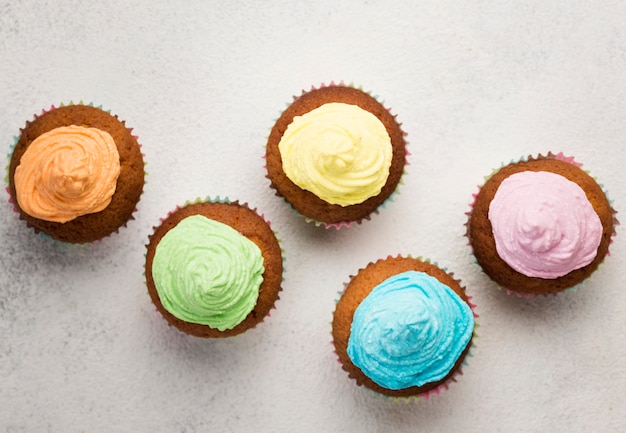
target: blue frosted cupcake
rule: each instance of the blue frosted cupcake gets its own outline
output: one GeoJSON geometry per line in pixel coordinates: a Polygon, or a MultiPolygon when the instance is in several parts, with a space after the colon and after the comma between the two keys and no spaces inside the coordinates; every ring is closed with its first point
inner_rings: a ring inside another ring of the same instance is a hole
{"type": "Polygon", "coordinates": [[[336,306],[333,318],[333,340],[338,358],[344,369],[357,383],[385,396],[406,398],[437,393],[458,373],[471,347],[476,326],[474,307],[464,289],[451,275],[430,262],[415,258],[397,256],[384,259],[371,263],[352,277],[336,306]]]}

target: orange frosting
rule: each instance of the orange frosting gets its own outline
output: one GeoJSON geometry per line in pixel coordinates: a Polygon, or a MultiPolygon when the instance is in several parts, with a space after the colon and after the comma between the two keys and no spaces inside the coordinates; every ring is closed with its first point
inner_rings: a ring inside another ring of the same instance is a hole
{"type": "Polygon", "coordinates": [[[110,134],[99,129],[72,125],[56,128],[37,137],[29,146],[23,155],[15,172],[14,180],[18,204],[24,212],[38,219],[63,223],[83,215],[101,211],[108,206],[115,191],[120,169],[120,161],[116,145],[110,134]]]}

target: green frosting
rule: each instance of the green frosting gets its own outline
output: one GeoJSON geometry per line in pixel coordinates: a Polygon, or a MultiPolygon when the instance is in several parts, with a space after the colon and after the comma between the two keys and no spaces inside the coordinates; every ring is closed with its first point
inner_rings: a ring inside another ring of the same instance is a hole
{"type": "Polygon", "coordinates": [[[244,320],[256,304],[263,279],[264,265],[262,254],[258,246],[230,226],[200,215],[194,215],[184,219],[166,233],[156,247],[152,268],[153,279],[162,304],[166,310],[179,319],[189,322],[203,324],[222,331],[233,328],[244,320]]]}

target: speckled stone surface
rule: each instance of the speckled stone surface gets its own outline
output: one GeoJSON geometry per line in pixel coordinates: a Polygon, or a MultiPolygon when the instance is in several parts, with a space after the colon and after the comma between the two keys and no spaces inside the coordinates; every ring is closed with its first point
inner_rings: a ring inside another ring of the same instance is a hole
{"type": "Polygon", "coordinates": [[[485,174],[511,159],[553,151],[575,156],[606,187],[621,220],[626,212],[626,121],[626,4],[619,2],[539,2],[427,1],[396,4],[380,1],[304,2],[118,1],[0,1],[0,140],[7,154],[21,126],[44,108],[68,101],[94,102],[124,118],[141,141],[149,176],[135,218],[123,230],[90,247],[67,246],[36,235],[13,213],[6,194],[0,209],[0,432],[357,432],[617,432],[626,430],[626,313],[626,239],[619,225],[609,258],[583,287],[548,298],[517,298],[497,289],[474,262],[464,234],[469,204],[485,174]],[[477,343],[461,377],[439,396],[406,404],[384,399],[354,385],[337,362],[330,341],[332,313],[343,283],[365,263],[388,255],[409,254],[430,258],[462,280],[480,315],[477,343]],[[318,84],[344,80],[383,97],[406,131],[410,154],[399,195],[368,222],[339,231],[320,228],[301,220],[270,190],[263,159],[267,134],[290,97],[318,84]],[[205,196],[226,196],[246,202],[264,214],[278,233],[285,258],[283,292],[270,317],[253,330],[235,338],[217,341],[194,338],[167,326],[150,301],[143,277],[145,245],[154,225],[177,204],[205,196]]]}

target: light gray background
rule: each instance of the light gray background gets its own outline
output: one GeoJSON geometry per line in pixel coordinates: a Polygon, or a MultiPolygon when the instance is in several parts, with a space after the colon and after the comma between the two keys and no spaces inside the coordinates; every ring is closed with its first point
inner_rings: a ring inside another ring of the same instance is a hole
{"type": "Polygon", "coordinates": [[[35,236],[6,204],[0,207],[0,432],[22,432],[620,432],[626,430],[626,296],[623,273],[626,263],[626,238],[619,229],[610,256],[589,284],[556,297],[527,299],[509,296],[484,277],[471,257],[464,234],[465,212],[483,177],[503,162],[551,150],[573,155],[604,184],[618,211],[626,208],[626,120],[626,3],[619,1],[432,1],[410,2],[354,1],[295,2],[291,1],[20,1],[0,1],[0,139],[6,152],[26,120],[49,105],[72,101],[94,102],[122,117],[141,139],[149,173],[135,222],[93,247],[66,246],[35,236]],[[330,341],[330,323],[337,295],[347,278],[370,261],[391,254],[425,255],[456,274],[479,306],[479,337],[463,376],[441,395],[407,404],[386,400],[356,386],[338,366],[330,341]],[[270,127],[295,93],[331,81],[353,83],[377,95],[399,117],[410,144],[409,164],[396,200],[364,224],[340,231],[319,229],[296,216],[270,189],[263,166],[264,145],[270,127]],[[198,339],[169,328],[150,303],[144,284],[144,244],[160,217],[187,200],[205,196],[239,198],[266,215],[281,238],[287,268],[281,298],[269,319],[241,337],[216,341],[198,339]]]}

